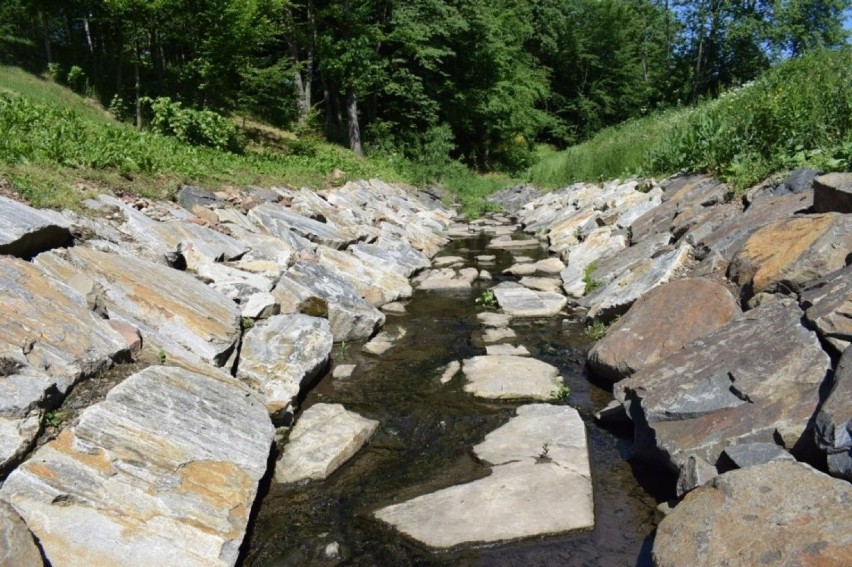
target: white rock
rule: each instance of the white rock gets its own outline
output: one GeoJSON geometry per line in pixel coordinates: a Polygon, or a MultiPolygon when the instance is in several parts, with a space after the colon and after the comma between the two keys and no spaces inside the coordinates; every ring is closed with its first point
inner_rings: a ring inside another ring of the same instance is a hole
{"type": "Polygon", "coordinates": [[[567,298],[560,294],[549,292],[536,292],[514,282],[503,282],[493,288],[493,292],[500,306],[507,314],[517,317],[547,317],[557,315],[567,303],[567,298]]]}
{"type": "Polygon", "coordinates": [[[557,368],[544,362],[532,358],[511,356],[478,356],[463,361],[462,369],[467,380],[464,390],[479,397],[495,399],[527,399],[548,400],[557,389],[561,382],[557,368]]]}
{"type": "Polygon", "coordinates": [[[483,334],[483,342],[488,343],[496,343],[504,340],[517,338],[517,334],[511,328],[506,327],[502,328],[488,328],[483,334]]]}
{"type": "Polygon", "coordinates": [[[484,312],[477,314],[477,319],[484,325],[490,327],[506,327],[510,322],[512,318],[510,315],[504,313],[484,312]]]}
{"type": "Polygon", "coordinates": [[[399,326],[393,326],[381,332],[362,347],[362,352],[374,355],[380,355],[391,349],[395,343],[406,336],[406,328],[399,326]]]}
{"type": "Polygon", "coordinates": [[[522,356],[530,356],[530,352],[522,345],[499,344],[495,345],[486,345],[486,354],[489,355],[522,356]]]}
{"type": "Polygon", "coordinates": [[[451,361],[446,367],[440,379],[441,384],[445,384],[451,381],[461,369],[461,363],[457,361],[451,361]]]}

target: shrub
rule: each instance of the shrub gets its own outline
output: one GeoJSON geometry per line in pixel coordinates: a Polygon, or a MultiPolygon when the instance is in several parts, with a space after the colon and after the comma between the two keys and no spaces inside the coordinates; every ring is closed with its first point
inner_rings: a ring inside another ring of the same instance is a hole
{"type": "Polygon", "coordinates": [[[237,133],[235,125],[227,118],[211,110],[196,110],[183,107],[181,103],[172,101],[169,97],[160,97],[153,99],[146,97],[142,101],[149,106],[152,114],[150,128],[157,133],[172,136],[185,143],[198,146],[206,146],[238,153],[242,151],[243,145],[237,133]]]}
{"type": "Polygon", "coordinates": [[[74,64],[69,70],[66,79],[67,85],[73,90],[79,94],[83,94],[85,92],[88,85],[88,81],[84,70],[80,67],[74,64]]]}

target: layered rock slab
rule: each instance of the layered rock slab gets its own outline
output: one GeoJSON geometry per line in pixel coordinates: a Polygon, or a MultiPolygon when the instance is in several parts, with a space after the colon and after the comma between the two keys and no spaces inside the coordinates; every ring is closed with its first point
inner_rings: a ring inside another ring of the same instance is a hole
{"type": "Polygon", "coordinates": [[[277,416],[292,409],[292,403],[306,384],[310,383],[327,364],[333,345],[333,337],[327,320],[302,314],[278,315],[257,324],[246,332],[243,341],[237,377],[262,395],[266,407],[271,415],[277,416]]]}
{"type": "Polygon", "coordinates": [[[511,317],[549,317],[557,314],[567,305],[567,298],[558,293],[550,292],[540,292],[529,289],[515,282],[503,282],[491,289],[497,301],[503,311],[511,317]]]}
{"type": "Polygon", "coordinates": [[[340,404],[316,404],[304,411],[294,426],[283,452],[276,465],[275,480],[280,483],[291,483],[307,480],[318,480],[326,478],[359,451],[372,435],[379,425],[378,421],[366,418],[347,410],[340,404]]]}
{"type": "Polygon", "coordinates": [[[222,380],[176,368],[155,366],[132,376],[111,390],[104,401],[86,409],[75,423],[37,451],[28,461],[10,474],[0,491],[0,498],[12,505],[30,526],[51,564],[71,566],[108,565],[177,565],[194,566],[235,565],[259,482],[265,472],[274,430],[264,407],[251,391],[234,380],[222,380]]]}
{"type": "Polygon", "coordinates": [[[786,461],[778,461],[733,471],[718,477],[709,484],[688,494],[658,526],[653,548],[653,560],[656,567],[713,567],[721,565],[848,565],[852,552],[852,486],[847,482],[829,477],[803,464],[786,461]]]}
{"type": "Polygon", "coordinates": [[[8,198],[0,196],[0,255],[9,255],[27,258],[45,250],[69,244],[72,239],[68,222],[60,215],[52,211],[38,210],[8,198]]]}
{"type": "Polygon", "coordinates": [[[828,469],[832,475],[852,481],[852,346],[843,353],[835,371],[834,382],[831,390],[817,415],[815,428],[817,444],[826,453],[828,469]]]}
{"type": "Polygon", "coordinates": [[[597,377],[612,383],[619,381],[681,349],[684,345],[725,325],[736,315],[740,314],[739,306],[728,290],[720,285],[705,279],[697,278],[670,282],[653,289],[638,299],[622,318],[608,330],[606,336],[591,349],[588,356],[588,365],[597,377]]]}
{"type": "Polygon", "coordinates": [[[487,543],[553,534],[594,526],[592,489],[584,424],[577,411],[569,407],[544,404],[533,404],[518,408],[517,415],[502,427],[488,434],[483,442],[473,449],[478,457],[492,466],[491,475],[477,481],[448,488],[378,510],[376,517],[428,546],[439,548],[449,548],[468,543],[487,543]]]}
{"type": "Polygon", "coordinates": [[[462,369],[467,382],[463,390],[479,397],[494,399],[526,399],[549,400],[562,382],[557,368],[544,362],[528,357],[497,355],[471,357],[462,362],[462,369]]]}
{"type": "Polygon", "coordinates": [[[843,268],[810,284],[801,294],[801,304],[805,311],[806,318],[817,331],[821,337],[840,354],[852,343],[852,264],[843,268]]]}
{"type": "Polygon", "coordinates": [[[809,422],[819,402],[820,388],[830,368],[830,359],[822,349],[816,334],[801,325],[802,312],[793,300],[776,299],[735,318],[731,323],[686,345],[683,349],[614,385],[614,394],[628,406],[629,414],[634,423],[637,456],[658,461],[676,471],[693,457],[713,466],[726,446],[734,443],[764,442],[777,443],[794,452],[811,450],[813,443],[809,422]]]}
{"type": "Polygon", "coordinates": [[[14,509],[5,502],[0,501],[0,566],[7,567],[42,567],[43,563],[41,555],[33,539],[32,534],[24,522],[14,509]]]}

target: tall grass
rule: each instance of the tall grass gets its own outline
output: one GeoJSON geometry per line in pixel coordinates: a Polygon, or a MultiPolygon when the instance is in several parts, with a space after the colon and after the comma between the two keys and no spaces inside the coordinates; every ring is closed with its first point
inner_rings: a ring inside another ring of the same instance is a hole
{"type": "Polygon", "coordinates": [[[669,111],[629,122],[603,131],[587,142],[543,159],[530,170],[529,180],[546,187],[560,186],[576,181],[592,181],[634,174],[666,175],[685,170],[711,173],[731,183],[735,189],[742,189],[777,171],[807,165],[827,170],[852,169],[852,47],[836,51],[821,51],[788,61],[772,69],[754,82],[696,107],[669,111]]]}

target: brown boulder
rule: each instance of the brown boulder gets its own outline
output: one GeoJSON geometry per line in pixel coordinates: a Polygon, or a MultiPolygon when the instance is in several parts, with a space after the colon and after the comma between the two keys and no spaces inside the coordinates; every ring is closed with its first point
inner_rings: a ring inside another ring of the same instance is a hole
{"type": "Polygon", "coordinates": [[[813,185],[814,191],[814,209],[816,213],[829,212],[852,213],[852,173],[832,173],[818,177],[814,181],[813,185]]]}
{"type": "Polygon", "coordinates": [[[653,558],[655,567],[714,567],[723,565],[752,566],[760,565],[779,566],[847,566],[852,553],[852,487],[849,483],[829,477],[804,464],[786,461],[776,461],[730,472],[714,479],[711,483],[688,494],[659,525],[653,548],[653,558]]]}
{"type": "Polygon", "coordinates": [[[820,336],[839,353],[843,352],[852,342],[852,265],[849,265],[811,284],[802,293],[800,299],[807,319],[820,336]]]}
{"type": "Polygon", "coordinates": [[[740,310],[733,296],[723,286],[701,278],[680,280],[668,283],[651,290],[634,303],[630,309],[589,352],[588,364],[596,376],[614,383],[654,363],[679,350],[686,344],[727,324],[740,310]]]}
{"type": "Polygon", "coordinates": [[[735,255],[728,270],[728,276],[743,288],[744,298],[762,292],[775,292],[788,293],[800,290],[809,282],[826,275],[845,266],[847,257],[852,251],[852,216],[835,213],[792,217],[774,222],[755,232],[735,255]]]}

